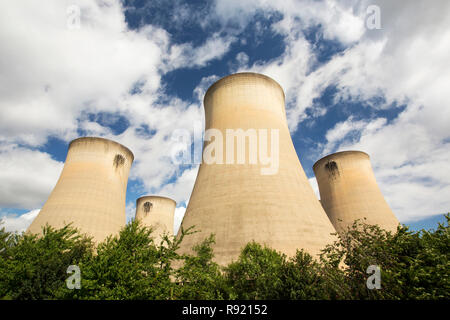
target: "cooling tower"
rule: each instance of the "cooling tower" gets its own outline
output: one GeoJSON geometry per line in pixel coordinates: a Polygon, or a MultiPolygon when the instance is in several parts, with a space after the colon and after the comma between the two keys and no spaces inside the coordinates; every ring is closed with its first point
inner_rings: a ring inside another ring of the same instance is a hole
{"type": "Polygon", "coordinates": [[[145,196],[137,199],[136,204],[136,214],[135,219],[141,221],[143,225],[148,226],[153,228],[153,234],[156,243],[159,243],[163,235],[166,234],[173,237],[174,219],[174,215],[176,206],[176,202],[169,198],[157,196],[145,196]]]}
{"type": "Polygon", "coordinates": [[[376,224],[385,229],[391,231],[395,231],[399,223],[384,198],[377,184],[371,165],[369,155],[363,152],[357,151],[345,151],[332,154],[325,157],[316,162],[313,167],[316,176],[321,198],[321,202],[329,218],[338,232],[345,230],[357,219],[369,224],[376,224]]]}
{"type": "Polygon", "coordinates": [[[222,78],[210,87],[204,96],[205,120],[205,138],[203,158],[182,224],[183,229],[193,226],[200,232],[185,237],[181,245],[181,253],[189,252],[192,246],[214,233],[216,242],[214,246],[215,261],[223,265],[235,260],[244,246],[252,240],[269,246],[290,256],[294,255],[297,249],[303,248],[314,256],[335,238],[329,234],[336,232],[316,197],[301,166],[292,142],[286,119],[284,92],[278,83],[264,75],[252,73],[238,73],[222,78]],[[228,129],[258,132],[258,160],[256,164],[250,161],[251,155],[256,153],[248,137],[243,148],[238,146],[237,139],[232,138],[235,143],[232,156],[225,147],[231,141],[226,135],[228,129]],[[218,137],[207,139],[212,127],[224,137],[223,146],[223,163],[205,161],[205,154],[218,137]],[[274,160],[279,162],[275,170],[267,170],[269,162],[261,160],[261,155],[265,150],[269,154],[272,149],[272,155],[278,151],[274,160]],[[238,150],[245,151],[245,162],[240,164],[236,158],[238,150]],[[234,163],[228,163],[227,158],[234,159],[234,163]],[[260,146],[266,142],[266,149],[260,146]],[[278,131],[278,136],[271,134],[278,131]]]}
{"type": "Polygon", "coordinates": [[[83,233],[93,237],[95,242],[103,241],[107,236],[115,234],[125,225],[125,203],[127,183],[129,171],[134,158],[132,152],[127,148],[116,142],[101,138],[91,137],[85,137],[73,140],[70,144],[64,167],[56,185],[40,212],[29,228],[28,232],[39,234],[46,223],[56,228],[60,228],[70,222],[83,233]]]}

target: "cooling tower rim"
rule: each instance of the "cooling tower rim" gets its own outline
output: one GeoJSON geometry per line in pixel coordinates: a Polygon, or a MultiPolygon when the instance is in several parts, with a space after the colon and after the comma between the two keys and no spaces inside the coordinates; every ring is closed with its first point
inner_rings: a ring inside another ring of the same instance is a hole
{"type": "Polygon", "coordinates": [[[140,204],[138,203],[145,199],[156,198],[168,200],[172,201],[175,205],[175,207],[177,203],[176,202],[174,199],[168,197],[156,195],[144,195],[146,196],[142,196],[136,199],[136,205],[140,204]]]}
{"type": "Polygon", "coordinates": [[[95,137],[88,136],[84,137],[80,137],[73,140],[69,143],[69,150],[71,146],[74,143],[85,140],[96,141],[106,142],[114,144],[118,146],[123,149],[124,151],[130,155],[132,160],[130,161],[133,162],[134,160],[134,155],[132,151],[130,149],[123,145],[113,140],[108,139],[99,137],[95,137]]]}
{"type": "Polygon", "coordinates": [[[285,94],[283,89],[279,83],[272,78],[266,75],[258,73],[250,72],[238,72],[240,73],[236,73],[225,76],[214,82],[207,90],[204,96],[203,103],[204,105],[206,99],[210,92],[211,92],[225,80],[231,78],[239,77],[244,76],[253,76],[257,78],[261,78],[269,81],[276,85],[281,91],[283,95],[283,99],[285,100],[285,94]]]}
{"type": "Polygon", "coordinates": [[[318,165],[326,160],[328,160],[333,157],[339,157],[348,155],[353,154],[365,155],[368,159],[370,159],[370,155],[365,152],[356,150],[349,150],[347,151],[342,151],[333,153],[326,156],[320,159],[314,163],[313,167],[313,171],[315,171],[315,170],[318,165]]]}

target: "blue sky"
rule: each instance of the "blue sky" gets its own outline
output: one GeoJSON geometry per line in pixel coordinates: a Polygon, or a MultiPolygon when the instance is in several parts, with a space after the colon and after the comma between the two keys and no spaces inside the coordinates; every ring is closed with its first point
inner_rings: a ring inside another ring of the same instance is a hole
{"type": "Polygon", "coordinates": [[[431,6],[425,0],[396,5],[390,1],[337,1],[289,0],[277,3],[263,0],[193,1],[55,1],[40,4],[25,1],[1,3],[0,54],[0,162],[6,170],[0,171],[0,213],[10,230],[23,230],[34,218],[52,190],[62,168],[69,141],[80,136],[102,136],[122,143],[134,152],[136,160],[130,173],[127,195],[127,218],[134,216],[135,199],[147,193],[173,197],[177,202],[176,225],[181,221],[197,173],[197,165],[180,166],[170,162],[171,136],[176,129],[193,130],[193,125],[203,125],[202,95],[214,81],[231,73],[248,71],[264,73],[279,82],[285,90],[288,121],[296,151],[313,188],[317,191],[312,164],[326,154],[343,150],[361,150],[370,154],[376,177],[382,191],[400,221],[415,228],[430,227],[444,220],[443,213],[450,211],[450,93],[448,89],[450,82],[450,32],[449,3],[441,0],[431,6]],[[381,28],[370,27],[374,17],[379,19],[381,28]],[[375,5],[381,15],[375,17],[370,7],[375,5]],[[410,19],[418,12],[424,13],[416,19],[410,19]]]}

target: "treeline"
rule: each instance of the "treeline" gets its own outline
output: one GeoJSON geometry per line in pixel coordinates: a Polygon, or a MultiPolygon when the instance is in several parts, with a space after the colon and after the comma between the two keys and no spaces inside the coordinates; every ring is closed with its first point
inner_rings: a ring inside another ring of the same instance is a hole
{"type": "Polygon", "coordinates": [[[302,250],[290,258],[270,248],[264,247],[257,243],[249,243],[242,251],[238,259],[224,268],[213,262],[213,235],[197,245],[191,255],[180,255],[176,252],[181,242],[192,230],[185,231],[180,239],[166,237],[159,243],[155,243],[151,230],[134,221],[127,224],[117,237],[112,237],[95,247],[91,241],[69,226],[58,230],[46,226],[43,237],[24,234],[9,234],[4,228],[0,230],[0,299],[237,299],[449,299],[450,293],[450,237],[447,214],[447,224],[439,224],[436,230],[414,232],[403,226],[399,227],[396,233],[389,233],[377,227],[358,222],[336,241],[323,250],[320,259],[316,260],[302,250]],[[76,272],[81,280],[77,283],[76,272]]]}

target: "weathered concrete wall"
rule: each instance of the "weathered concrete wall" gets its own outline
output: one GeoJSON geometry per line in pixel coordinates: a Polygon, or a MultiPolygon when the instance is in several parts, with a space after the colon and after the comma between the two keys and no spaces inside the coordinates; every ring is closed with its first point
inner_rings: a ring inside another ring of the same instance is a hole
{"type": "Polygon", "coordinates": [[[384,198],[377,184],[371,165],[369,155],[363,152],[357,151],[345,151],[332,154],[325,157],[316,162],[313,167],[316,177],[320,192],[321,202],[327,214],[337,231],[341,232],[351,225],[357,219],[370,224],[376,224],[385,229],[391,231],[395,231],[399,222],[391,210],[384,198]]]}
{"type": "Polygon", "coordinates": [[[66,161],[58,182],[40,212],[27,231],[33,233],[40,234],[43,226],[47,223],[56,228],[60,228],[70,222],[82,232],[92,236],[95,242],[103,241],[107,236],[117,233],[125,224],[125,207],[126,191],[129,171],[134,158],[132,152],[127,148],[116,142],[102,138],[90,137],[85,137],[74,140],[70,143],[66,161]]]}
{"type": "MultiPolygon", "coordinates": [[[[215,260],[221,264],[225,264],[237,258],[242,247],[252,240],[262,243],[290,255],[294,255],[296,250],[302,248],[315,255],[334,239],[330,234],[335,231],[314,193],[300,163],[293,145],[286,120],[283,89],[274,80],[261,74],[241,73],[228,76],[218,81],[209,88],[204,99],[206,129],[217,128],[226,138],[226,129],[279,129],[279,168],[277,173],[272,175],[261,175],[261,169],[268,166],[260,163],[250,165],[248,159],[249,145],[247,140],[245,152],[247,156],[245,164],[201,164],[192,194],[182,224],[185,229],[194,225],[199,232],[184,238],[180,252],[188,252],[192,246],[205,238],[211,233],[215,233],[216,238],[215,251],[215,260]]],[[[269,142],[267,147],[270,153],[272,142],[268,131],[269,142]]],[[[204,148],[211,142],[206,141],[204,148]]]]}
{"type": "Polygon", "coordinates": [[[141,221],[143,225],[148,226],[153,228],[153,235],[156,243],[160,242],[164,234],[168,234],[169,236],[173,236],[174,220],[174,215],[176,206],[176,202],[169,198],[157,196],[144,196],[137,199],[136,204],[136,214],[135,219],[141,221]]]}

